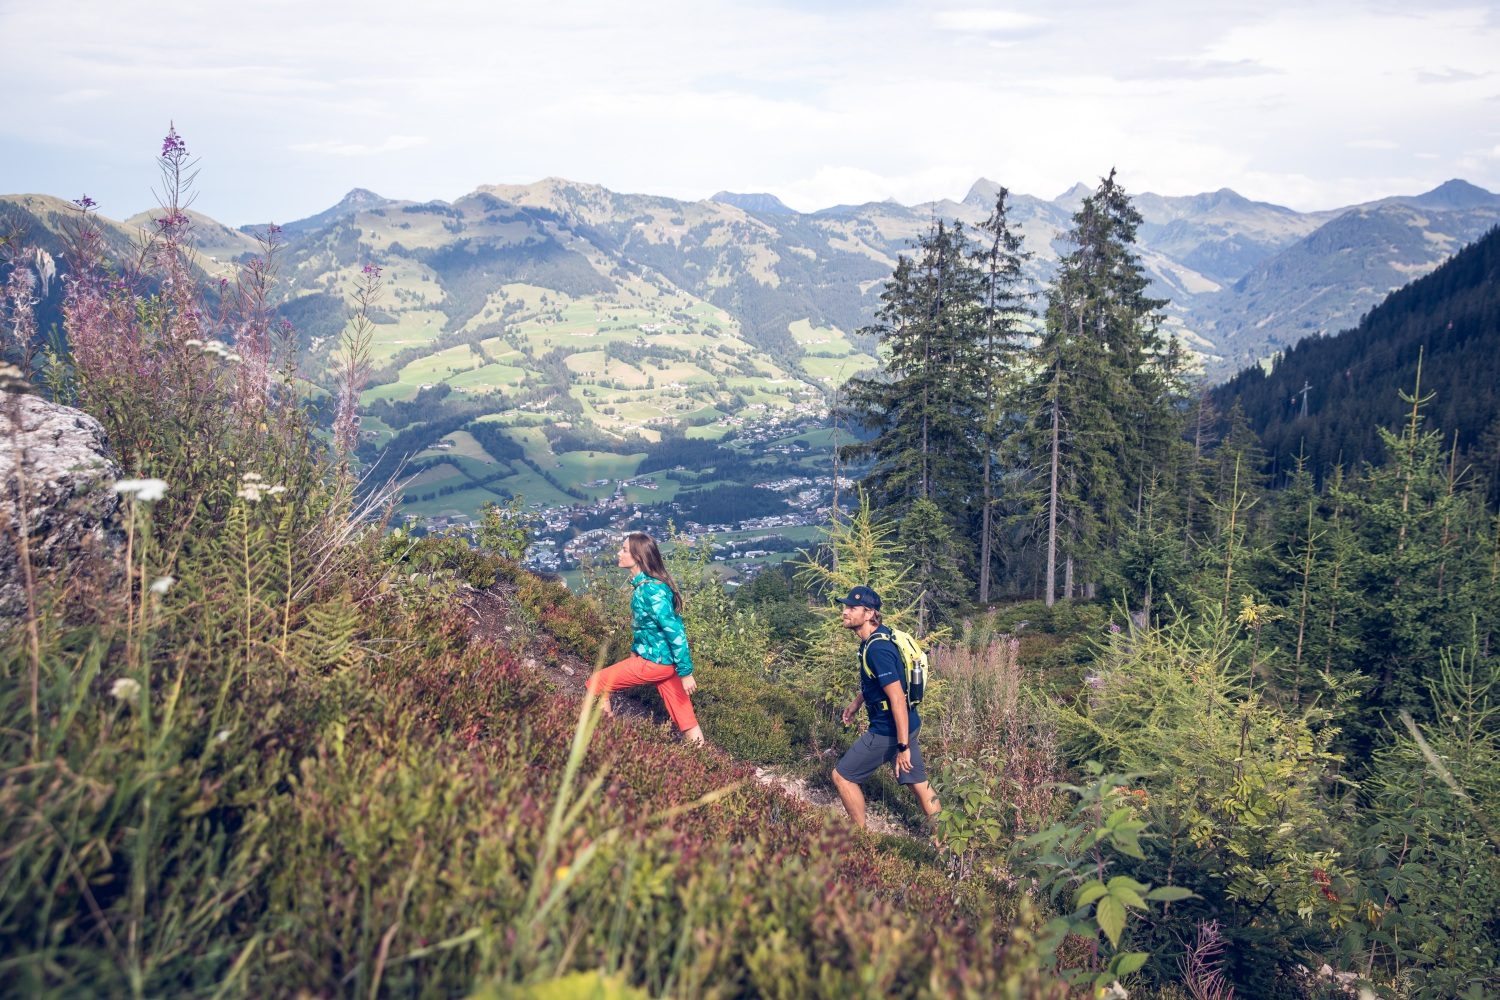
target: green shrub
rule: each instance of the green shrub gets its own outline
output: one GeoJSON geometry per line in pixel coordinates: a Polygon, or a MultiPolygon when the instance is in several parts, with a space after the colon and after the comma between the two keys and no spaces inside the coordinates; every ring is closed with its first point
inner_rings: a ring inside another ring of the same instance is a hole
{"type": "Polygon", "coordinates": [[[737,759],[768,765],[790,765],[805,756],[810,745],[814,713],[807,701],[787,686],[771,681],[740,664],[726,665],[707,663],[694,670],[700,684],[693,698],[695,712],[707,738],[737,759]]]}
{"type": "MultiPolygon", "coordinates": [[[[1170,954],[1177,940],[1190,938],[1196,919],[1222,920],[1234,981],[1258,992],[1270,991],[1280,963],[1289,967],[1303,950],[1323,951],[1354,916],[1356,875],[1347,856],[1348,838],[1329,818],[1342,810],[1337,798],[1340,756],[1331,749],[1339,732],[1328,712],[1318,707],[1290,713],[1252,693],[1250,671],[1241,663],[1246,650],[1229,622],[1209,611],[1161,630],[1118,634],[1096,664],[1097,680],[1055,716],[1071,759],[1092,758],[1139,776],[1134,788],[1122,789],[1120,803],[1138,811],[1160,836],[1141,840],[1141,858],[1122,862],[1119,869],[1144,884],[1186,886],[1200,898],[1172,908],[1135,942],[1156,954],[1170,954]]],[[[1172,968],[1156,966],[1154,976],[1170,977],[1172,968]]]]}

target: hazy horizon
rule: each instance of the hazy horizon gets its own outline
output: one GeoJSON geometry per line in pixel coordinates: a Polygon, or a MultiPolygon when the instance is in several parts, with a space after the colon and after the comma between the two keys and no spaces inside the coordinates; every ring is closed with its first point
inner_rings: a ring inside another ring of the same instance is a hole
{"type": "MultiPolygon", "coordinates": [[[[237,228],[271,223],[282,224],[299,221],[334,207],[355,190],[363,190],[392,201],[442,202],[450,204],[491,183],[485,182],[447,198],[421,199],[408,198],[397,192],[375,191],[356,185],[326,205],[301,215],[279,218],[274,216],[258,219],[226,219],[215,216],[196,203],[192,208],[217,222],[237,228]]],[[[893,198],[875,199],[871,202],[846,203],[856,205],[893,201],[907,208],[944,201],[961,202],[973,185],[962,192],[907,202],[893,198]]],[[[140,214],[152,211],[158,206],[149,201],[136,207],[116,213],[97,208],[105,217],[122,222],[140,214]]],[[[651,191],[620,191],[610,188],[614,193],[630,196],[663,197],[685,202],[712,200],[713,194],[699,198],[682,198],[651,191]]],[[[1129,191],[1132,197],[1149,194],[1165,197],[1187,197],[1215,193],[1222,188],[1188,192],[1129,191]]],[[[1056,202],[1071,191],[1076,184],[1089,182],[1078,180],[1053,196],[1024,191],[1012,191],[1012,195],[1031,196],[1043,201],[1056,202]]],[[[1379,201],[1386,198],[1419,196],[1439,186],[1445,181],[1420,191],[1393,191],[1378,195],[1368,201],[1379,201]]],[[[552,175],[529,182],[498,182],[512,186],[527,186],[553,179],[584,185],[597,183],[552,175]]],[[[0,197],[31,195],[65,196],[57,192],[45,191],[0,191],[0,197]]],[[[801,214],[814,214],[823,210],[839,207],[844,203],[833,203],[806,209],[794,209],[801,214]]],[[[737,195],[770,194],[765,191],[746,190],[726,192],[737,195]]],[[[1345,205],[1332,205],[1325,208],[1315,208],[1296,211],[1312,212],[1349,207],[1345,205]]],[[[977,177],[975,182],[994,179],[977,177]]],[[[1250,199],[1264,204],[1264,199],[1250,199]]],[[[1451,178],[1447,180],[1467,180],[1463,178],[1451,178]]],[[[722,190],[712,194],[727,193],[722,190]]]]}
{"type": "Polygon", "coordinates": [[[1423,192],[1453,177],[1500,190],[1500,2],[1429,4],[1414,12],[1389,3],[1229,4],[1205,11],[1181,2],[1133,9],[1091,0],[1059,5],[918,2],[745,4],[739,0],[666,0],[628,9],[592,2],[546,7],[439,0],[416,9],[388,2],[230,6],[222,2],[61,0],[48,6],[0,0],[0,79],[15,99],[0,125],[0,191],[93,196],[108,215],[124,218],[151,205],[152,154],[171,119],[202,161],[200,210],[230,225],[314,215],[358,186],[395,198],[452,200],[485,183],[527,183],[552,175],[621,190],[697,201],[720,190],[772,193],[797,211],[892,198],[906,205],[962,196],[979,176],[1046,199],[1116,167],[1128,191],[1182,196],[1229,187],[1246,197],[1306,211],[1423,192]]]}

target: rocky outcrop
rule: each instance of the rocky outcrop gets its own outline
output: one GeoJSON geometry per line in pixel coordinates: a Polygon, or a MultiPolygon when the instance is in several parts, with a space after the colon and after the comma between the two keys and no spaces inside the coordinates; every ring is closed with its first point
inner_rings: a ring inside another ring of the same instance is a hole
{"type": "Polygon", "coordinates": [[[34,576],[39,582],[98,546],[119,510],[120,500],[110,487],[121,475],[100,423],[82,411],[18,392],[0,392],[0,631],[25,616],[27,607],[21,536],[23,530],[34,576]]]}

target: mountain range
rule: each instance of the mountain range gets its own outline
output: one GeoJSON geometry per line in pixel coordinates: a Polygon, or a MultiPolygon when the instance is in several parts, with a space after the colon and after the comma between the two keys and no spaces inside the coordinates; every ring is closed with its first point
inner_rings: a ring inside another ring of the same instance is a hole
{"type": "MultiPolygon", "coordinates": [[[[1189,196],[1138,195],[1133,199],[1143,218],[1138,244],[1159,296],[1169,299],[1168,323],[1201,358],[1209,375],[1220,377],[1282,351],[1307,335],[1349,328],[1388,293],[1420,276],[1500,222],[1500,196],[1456,178],[1422,195],[1392,197],[1335,210],[1304,212],[1246,198],[1229,189],[1189,196]]],[[[943,200],[910,206],[884,201],[798,213],[770,194],[719,192],[703,203],[616,193],[594,186],[549,178],[536,184],[480,187],[477,191],[550,216],[543,224],[581,223],[602,239],[596,249],[655,269],[681,288],[725,308],[741,322],[751,343],[779,353],[796,350],[783,327],[800,318],[830,324],[850,335],[869,321],[881,280],[919,232],[937,217],[977,225],[993,207],[999,184],[980,178],[962,201],[943,200]],[[646,217],[684,220],[657,231],[639,223],[646,217]]],[[[1013,193],[1010,213],[1035,255],[1032,277],[1040,284],[1046,282],[1074,213],[1090,189],[1081,182],[1053,199],[1013,193]]],[[[294,238],[392,201],[356,189],[334,208],[283,227],[294,238]]]]}
{"type": "MultiPolygon", "coordinates": [[[[557,252],[563,245],[620,266],[656,272],[679,289],[728,311],[742,326],[748,342],[773,353],[794,356],[800,351],[788,327],[802,319],[852,334],[869,321],[882,279],[918,233],[937,217],[975,225],[992,209],[999,184],[979,179],[962,201],[943,200],[910,206],[884,201],[798,213],[770,194],[720,192],[701,202],[616,193],[598,186],[551,178],[529,185],[486,185],[452,203],[426,202],[425,212],[447,212],[454,223],[430,246],[390,237],[372,219],[391,211],[411,213],[418,205],[355,188],[337,204],[308,218],[282,223],[283,235],[302,256],[293,297],[326,284],[325,275],[306,274],[307,245],[330,231],[357,227],[374,257],[439,249],[483,256],[505,246],[513,268],[529,257],[537,273],[553,274],[578,258],[557,252]],[[499,202],[531,228],[526,237],[511,243],[503,226],[493,232],[470,215],[493,219],[499,202]]],[[[1451,180],[1429,192],[1307,214],[1246,198],[1229,189],[1183,197],[1142,193],[1133,199],[1144,220],[1139,232],[1139,247],[1160,296],[1170,299],[1169,324],[1202,358],[1209,375],[1222,376],[1284,350],[1305,336],[1350,327],[1385,295],[1430,270],[1500,221],[1500,196],[1460,180],[1451,180]]],[[[1045,283],[1075,211],[1090,188],[1080,183],[1052,200],[1013,193],[1010,213],[1035,255],[1033,278],[1045,283]]],[[[0,196],[0,212],[43,234],[57,234],[70,207],[44,195],[0,196]]],[[[225,261],[254,249],[250,234],[264,227],[229,228],[203,216],[197,234],[203,254],[225,261]]],[[[111,228],[121,246],[151,215],[144,212],[111,228]]]]}
{"type": "Polygon", "coordinates": [[[1495,229],[1461,250],[1437,269],[1394,292],[1362,318],[1357,326],[1332,337],[1308,337],[1286,351],[1268,371],[1257,365],[1216,386],[1210,394],[1211,408],[1225,415],[1235,408],[1267,453],[1271,470],[1283,477],[1300,466],[1322,480],[1341,465],[1347,472],[1390,459],[1381,430],[1399,433],[1412,419],[1414,397],[1425,429],[1438,431],[1452,476],[1488,484],[1492,501],[1500,499],[1500,229],[1495,229]]]}
{"type": "MultiPolygon", "coordinates": [[[[419,479],[409,507],[424,514],[461,514],[485,497],[522,493],[545,507],[620,489],[648,444],[685,425],[690,437],[752,441],[781,452],[758,469],[790,482],[799,471],[789,456],[827,448],[812,428],[838,383],[877,364],[873,339],[863,334],[897,258],[938,218],[976,225],[992,210],[1000,185],[980,178],[963,198],[906,206],[889,200],[797,213],[770,194],[721,192],[701,202],[615,192],[600,186],[550,178],[526,185],[484,185],[451,202],[400,200],[357,188],[322,213],[280,224],[287,247],[281,268],[281,312],[300,330],[308,358],[303,367],[316,378],[337,346],[363,265],[381,265],[385,292],[374,313],[376,378],[363,397],[366,457],[383,469],[415,461],[419,479]],[[605,469],[603,454],[636,454],[605,469]],[[474,486],[465,504],[451,497],[474,486]]],[[[1273,358],[1306,337],[1351,327],[1390,292],[1421,276],[1500,223],[1500,197],[1459,179],[1422,194],[1319,212],[1299,212],[1223,190],[1189,196],[1136,195],[1139,249],[1159,296],[1170,300],[1165,321],[1216,379],[1273,358]]],[[[1010,214],[1034,254],[1030,274],[1040,291],[1055,265],[1073,214],[1091,189],[1082,183],[1051,199],[1013,193],[1010,214]]],[[[45,251],[60,259],[72,205],[47,195],[0,196],[0,224],[19,226],[45,251]]],[[[258,252],[258,226],[233,227],[193,214],[204,274],[226,274],[235,259],[258,252]]],[[[149,212],[118,222],[102,220],[111,246],[121,253],[152,223],[149,212]]],[[[636,499],[666,501],[680,485],[709,490],[714,481],[683,472],[636,499]]],[[[60,318],[61,281],[52,283],[38,313],[44,327],[60,318]]]]}

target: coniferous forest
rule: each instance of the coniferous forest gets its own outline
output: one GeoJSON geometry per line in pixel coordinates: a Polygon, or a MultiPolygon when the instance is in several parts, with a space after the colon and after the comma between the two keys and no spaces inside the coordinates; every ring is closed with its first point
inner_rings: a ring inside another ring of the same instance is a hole
{"type": "MultiPolygon", "coordinates": [[[[1136,943],[1169,950],[1205,918],[1218,922],[1244,995],[1269,995],[1253,968],[1265,958],[1320,954],[1374,982],[1383,967],[1394,995],[1488,994],[1498,911],[1488,899],[1497,874],[1495,781],[1500,667],[1500,404],[1500,230],[1375,308],[1354,331],[1298,344],[1273,364],[1209,389],[1192,377],[1185,351],[1167,335],[1132,245],[1140,218],[1112,175],[1082,202],[1051,286],[1029,289],[1021,279],[1019,241],[1007,225],[1004,190],[987,225],[975,233],[938,223],[893,273],[873,333],[881,339],[885,371],[851,386],[841,417],[863,434],[843,457],[871,463],[863,485],[875,516],[889,521],[912,570],[920,626],[967,635],[995,605],[1030,598],[1042,609],[1089,608],[1112,623],[1076,672],[1033,679],[1043,714],[1055,714],[1068,763],[1132,773],[1155,833],[1121,867],[1144,885],[1190,885],[1197,897],[1138,927],[1136,943]]],[[[1071,900],[1087,914],[1088,891],[1071,900]]]]}
{"type": "MultiPolygon", "coordinates": [[[[936,221],[892,270],[871,328],[884,365],[840,394],[832,419],[859,488],[814,545],[731,594],[713,572],[711,545],[674,536],[667,560],[683,590],[705,750],[671,736],[654,693],[604,719],[581,679],[630,651],[630,588],[621,570],[593,565],[580,593],[521,568],[530,530],[523,503],[487,507],[478,528],[413,535],[390,520],[392,489],[358,464],[358,431],[380,267],[367,263],[351,281],[354,310],[329,373],[301,371],[296,330],[274,319],[280,233],[215,286],[194,269],[186,147],[173,131],[162,149],[164,213],[133,254],[110,248],[82,198],[63,266],[62,338],[35,329],[35,250],[18,231],[0,242],[7,367],[1,413],[16,444],[3,481],[22,502],[1,529],[25,571],[0,650],[0,993],[21,996],[799,997],[1480,998],[1500,992],[1500,511],[1496,511],[1496,233],[1376,308],[1355,331],[1292,348],[1274,366],[1210,388],[1167,329],[1134,243],[1142,219],[1112,172],[1081,202],[1051,281],[1034,287],[1003,188],[981,227],[936,221]],[[932,825],[885,771],[869,782],[872,831],[853,829],[831,795],[830,767],[860,734],[838,716],[855,688],[855,642],[830,600],[861,584],[881,592],[888,623],[918,635],[931,660],[919,738],[942,809],[932,825]],[[27,419],[57,404],[107,437],[119,474],[96,484],[110,520],[62,566],[33,559],[27,419]]],[[[678,439],[651,454],[654,469],[720,455],[678,439]]]]}
{"type": "Polygon", "coordinates": [[[1496,350],[1495,330],[1500,327],[1500,231],[1493,230],[1427,276],[1399,290],[1365,316],[1358,327],[1334,337],[1306,339],[1289,349],[1269,373],[1259,367],[1248,369],[1213,391],[1221,412],[1239,404],[1249,428],[1259,436],[1278,482],[1295,469],[1299,455],[1320,480],[1338,464],[1351,468],[1385,459],[1385,448],[1377,429],[1398,427],[1408,410],[1401,391],[1416,392],[1418,372],[1432,397],[1424,409],[1431,429],[1442,429],[1458,458],[1487,489],[1490,504],[1500,498],[1500,426],[1495,423],[1500,410],[1500,351],[1496,350]]]}

